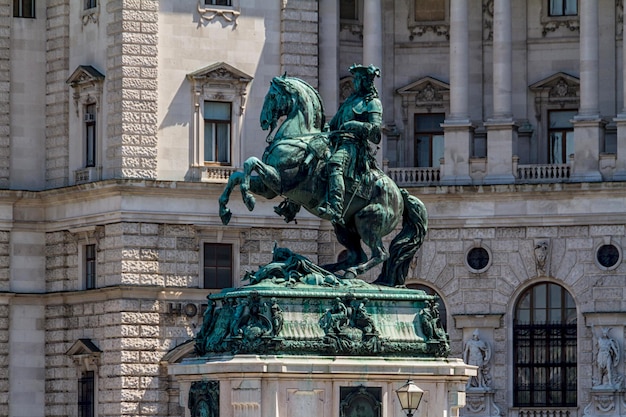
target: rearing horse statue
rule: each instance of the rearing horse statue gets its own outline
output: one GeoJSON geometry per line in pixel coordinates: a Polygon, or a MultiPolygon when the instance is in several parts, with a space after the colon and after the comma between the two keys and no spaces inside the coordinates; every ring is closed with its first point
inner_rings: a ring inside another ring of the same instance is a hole
{"type": "MultiPolygon", "coordinates": [[[[325,121],[324,109],[319,93],[308,84],[297,78],[282,76],[272,80],[261,111],[260,122],[263,130],[269,130],[267,146],[261,160],[255,157],[248,158],[244,163],[242,172],[233,172],[219,200],[220,217],[224,225],[229,223],[232,213],[227,207],[229,197],[235,186],[239,185],[245,206],[252,212],[255,205],[255,194],[271,199],[280,195],[286,200],[274,210],[288,221],[292,221],[301,206],[319,218],[318,208],[325,200],[327,189],[326,163],[330,154],[329,143],[329,132],[323,132],[325,121]],[[277,127],[273,140],[269,140],[270,136],[277,127]],[[279,119],[284,117],[279,127],[279,119]]],[[[427,229],[427,212],[421,201],[396,185],[386,174],[377,168],[371,168],[360,183],[346,178],[344,225],[333,224],[338,242],[345,246],[347,253],[343,260],[322,267],[330,272],[345,271],[343,278],[353,278],[383,262],[382,272],[375,283],[390,286],[404,285],[409,266],[414,255],[423,242],[427,229]],[[381,239],[393,231],[402,219],[402,229],[391,242],[387,251],[381,239]],[[371,255],[369,259],[361,246],[361,241],[371,249],[371,255]]]]}

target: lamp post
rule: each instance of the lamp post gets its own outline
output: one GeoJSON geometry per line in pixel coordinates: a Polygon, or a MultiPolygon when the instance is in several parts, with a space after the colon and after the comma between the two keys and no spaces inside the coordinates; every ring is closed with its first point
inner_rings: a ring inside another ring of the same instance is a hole
{"type": "Polygon", "coordinates": [[[402,410],[406,413],[407,417],[413,417],[413,413],[417,410],[421,401],[424,391],[414,384],[412,380],[408,380],[406,384],[401,387],[396,391],[402,410]]]}

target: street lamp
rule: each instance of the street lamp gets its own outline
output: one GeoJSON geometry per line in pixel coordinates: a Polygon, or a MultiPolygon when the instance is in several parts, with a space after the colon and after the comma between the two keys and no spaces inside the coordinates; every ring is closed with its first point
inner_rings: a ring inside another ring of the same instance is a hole
{"type": "Polygon", "coordinates": [[[417,410],[421,401],[424,391],[414,384],[412,380],[408,380],[406,384],[401,387],[396,391],[402,410],[406,413],[407,417],[413,417],[413,413],[417,410]]]}

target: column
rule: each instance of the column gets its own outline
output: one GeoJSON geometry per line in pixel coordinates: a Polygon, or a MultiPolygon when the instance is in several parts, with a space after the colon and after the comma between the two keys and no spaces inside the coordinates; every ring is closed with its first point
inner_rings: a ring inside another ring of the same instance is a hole
{"type": "Polygon", "coordinates": [[[599,63],[598,40],[599,31],[598,18],[598,5],[597,0],[580,0],[580,97],[579,113],[574,119],[574,162],[571,179],[576,182],[599,181],[603,180],[599,171],[599,152],[600,142],[603,138],[603,124],[599,114],[598,104],[599,100],[598,88],[599,84],[598,67],[599,63]]]}
{"type": "MultiPolygon", "coordinates": [[[[375,65],[383,70],[382,53],[382,13],[381,0],[364,0],[363,45],[363,65],[367,66],[371,64],[375,65]]],[[[377,88],[380,90],[380,80],[378,80],[377,88]]]]}
{"type": "Polygon", "coordinates": [[[626,181],[626,64],[626,42],[623,38],[624,34],[626,34],[626,19],[622,19],[622,61],[621,66],[622,72],[621,76],[622,80],[622,109],[614,120],[617,125],[617,149],[616,170],[613,177],[613,180],[620,181],[626,181]]]}
{"type": "MultiPolygon", "coordinates": [[[[381,69],[381,76],[385,78],[385,70],[383,64],[382,27],[382,11],[381,0],[364,0],[363,45],[363,60],[362,64],[366,66],[371,65],[375,65],[381,69]]],[[[383,101],[382,96],[382,80],[378,77],[375,81],[375,85],[381,97],[381,102],[383,101]]],[[[378,151],[376,155],[377,162],[382,168],[383,156],[383,152],[378,151]]],[[[380,145],[382,149],[382,142],[380,145]]]]}
{"type": "Polygon", "coordinates": [[[450,114],[443,124],[445,136],[444,161],[443,171],[441,175],[441,183],[445,185],[468,184],[472,182],[469,173],[470,142],[472,138],[472,127],[469,117],[469,41],[468,0],[451,0],[450,10],[450,114]]]}
{"type": "Polygon", "coordinates": [[[512,33],[511,0],[494,0],[493,52],[493,117],[485,123],[487,130],[487,143],[488,149],[487,174],[484,180],[486,183],[497,184],[510,183],[514,182],[513,163],[513,145],[516,140],[516,128],[512,116],[512,33]]]}
{"type": "Polygon", "coordinates": [[[319,5],[319,87],[319,91],[324,103],[325,110],[328,121],[338,108],[339,92],[339,70],[338,66],[339,42],[339,3],[335,0],[320,0],[319,5]]]}

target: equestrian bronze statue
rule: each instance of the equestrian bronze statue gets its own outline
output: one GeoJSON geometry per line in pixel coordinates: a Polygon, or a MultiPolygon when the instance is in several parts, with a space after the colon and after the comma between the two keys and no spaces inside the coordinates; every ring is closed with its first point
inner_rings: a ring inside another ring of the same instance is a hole
{"type": "Polygon", "coordinates": [[[281,195],[285,200],[274,210],[288,221],[293,220],[301,207],[318,217],[331,220],[338,241],[346,248],[347,255],[337,263],[322,266],[325,270],[335,273],[344,272],[341,278],[353,278],[383,262],[382,272],[374,283],[389,286],[400,286],[404,284],[412,258],[423,242],[427,229],[427,212],[421,201],[396,185],[377,165],[370,151],[370,144],[379,144],[381,135],[382,107],[372,80],[381,74],[377,67],[354,65],[350,70],[354,77],[354,93],[342,105],[328,127],[325,126],[324,108],[318,92],[301,79],[285,76],[275,77],[271,82],[260,116],[261,128],[269,131],[267,138],[268,144],[261,159],[252,156],[244,162],[243,171],[232,173],[219,200],[220,216],[224,224],[229,224],[232,214],[227,205],[231,193],[238,184],[247,209],[254,210],[255,194],[271,199],[281,195]],[[403,227],[386,249],[381,239],[394,231],[401,222],[403,227]],[[369,258],[361,246],[361,241],[372,251],[369,258]]]}

